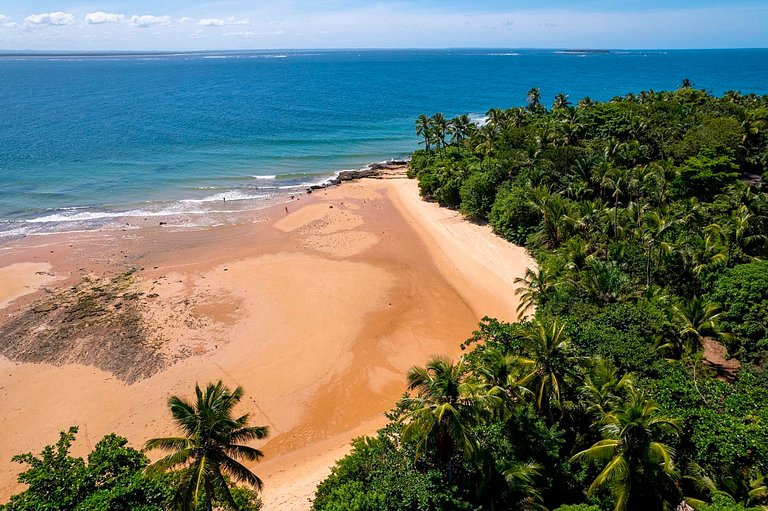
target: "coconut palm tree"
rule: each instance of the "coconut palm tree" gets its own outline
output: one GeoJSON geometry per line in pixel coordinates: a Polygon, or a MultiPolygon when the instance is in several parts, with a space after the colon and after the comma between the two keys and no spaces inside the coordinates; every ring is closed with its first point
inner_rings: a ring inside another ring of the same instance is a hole
{"type": "Polygon", "coordinates": [[[468,114],[463,114],[454,118],[449,121],[449,128],[452,143],[461,145],[470,135],[474,126],[468,114]]]}
{"type": "Polygon", "coordinates": [[[692,81],[688,78],[684,78],[681,82],[681,84],[680,88],[685,89],[690,89],[694,86],[693,85],[692,81]]]}
{"type": "Polygon", "coordinates": [[[490,388],[496,388],[506,395],[510,401],[514,401],[518,399],[521,394],[527,391],[524,387],[520,386],[518,381],[520,374],[520,366],[518,363],[518,355],[510,351],[504,350],[497,347],[490,347],[486,346],[480,353],[481,363],[479,367],[474,370],[479,379],[490,388]]]}
{"type": "Polygon", "coordinates": [[[624,399],[634,391],[634,377],[630,372],[619,377],[619,371],[612,362],[600,357],[595,357],[592,361],[578,392],[587,406],[586,411],[601,420],[620,406],[624,399]]]}
{"type": "Polygon", "coordinates": [[[422,114],[417,118],[416,123],[416,132],[417,136],[423,137],[424,141],[425,149],[429,152],[431,151],[432,133],[432,123],[430,118],[422,114]]]}
{"type": "MultiPolygon", "coordinates": [[[[716,478],[711,477],[698,463],[690,462],[687,467],[685,479],[692,481],[698,493],[708,498],[716,496],[741,506],[759,511],[768,511],[768,485],[763,474],[754,468],[738,467],[731,465],[728,469],[719,471],[716,478]]],[[[696,504],[703,504],[704,502],[697,500],[696,504]]]]}
{"type": "Polygon", "coordinates": [[[697,353],[702,347],[706,337],[726,339],[731,335],[722,331],[719,322],[721,308],[718,304],[708,301],[701,297],[696,296],[691,299],[674,305],[672,309],[673,322],[677,329],[677,338],[663,345],[659,349],[671,349],[678,356],[697,353]]]}
{"type": "Polygon", "coordinates": [[[534,396],[534,406],[539,413],[548,415],[550,420],[554,420],[553,409],[562,409],[562,393],[566,377],[575,363],[576,358],[569,355],[569,340],[565,333],[565,325],[557,320],[537,320],[520,327],[519,334],[526,343],[526,357],[520,357],[519,362],[523,370],[519,383],[531,390],[534,396]]]}
{"type": "Polygon", "coordinates": [[[524,314],[541,301],[542,296],[550,290],[555,288],[557,285],[556,279],[552,271],[545,266],[542,266],[536,269],[527,268],[524,277],[519,277],[514,280],[515,284],[522,284],[515,291],[515,295],[521,295],[520,302],[517,308],[518,318],[523,318],[524,314]]]}
{"type": "Polygon", "coordinates": [[[541,110],[542,107],[541,102],[541,96],[539,88],[534,87],[529,90],[527,94],[526,101],[527,101],[529,110],[535,112],[541,110]]]}
{"type": "Polygon", "coordinates": [[[168,402],[174,422],[182,432],[182,436],[150,439],[145,446],[146,450],[159,449],[172,452],[147,467],[151,471],[165,471],[182,467],[181,480],[174,499],[174,508],[183,511],[195,511],[202,500],[209,511],[214,500],[223,501],[234,509],[237,507],[230,492],[226,476],[261,490],[262,480],[238,460],[257,461],[263,456],[262,451],[244,444],[253,440],[266,439],[269,429],[265,426],[248,426],[249,414],[233,417],[233,408],[242,400],[243,390],[240,386],[231,392],[220,380],[215,384],[209,383],[204,391],[196,384],[195,389],[196,399],[192,403],[173,395],[168,402]]]}
{"type": "Polygon", "coordinates": [[[567,95],[563,93],[560,93],[555,96],[552,107],[552,111],[559,110],[564,110],[571,105],[567,95]]]}
{"type": "Polygon", "coordinates": [[[510,126],[514,128],[518,128],[524,125],[526,121],[527,117],[527,113],[525,109],[521,107],[517,108],[514,108],[507,111],[507,119],[510,126]]]}
{"type": "Polygon", "coordinates": [[[704,229],[705,236],[702,238],[694,237],[684,253],[685,257],[685,263],[693,277],[694,293],[698,291],[701,274],[706,270],[725,264],[727,260],[727,244],[724,240],[722,235],[720,226],[716,224],[711,224],[704,229]]]}
{"type": "Polygon", "coordinates": [[[611,191],[611,197],[614,201],[613,210],[613,229],[614,237],[618,239],[619,235],[618,224],[618,214],[620,198],[625,195],[631,178],[631,172],[626,170],[612,167],[610,171],[605,174],[600,185],[606,189],[611,191]]]}
{"type": "Polygon", "coordinates": [[[449,132],[449,122],[442,113],[437,113],[432,116],[431,121],[435,143],[436,143],[438,150],[445,152],[446,138],[449,132]]]}
{"type": "Polygon", "coordinates": [[[613,495],[615,504],[614,511],[646,511],[668,509],[682,500],[676,485],[677,475],[673,459],[675,453],[671,447],[663,443],[663,439],[679,434],[678,421],[659,414],[658,407],[651,401],[645,399],[635,391],[622,405],[604,416],[601,431],[603,439],[573,456],[570,461],[585,461],[599,463],[603,468],[587,490],[590,495],[599,488],[608,487],[613,495]]]}
{"type": "Polygon", "coordinates": [[[463,359],[459,359],[455,364],[443,357],[435,356],[423,367],[413,367],[409,372],[407,378],[409,391],[416,394],[401,400],[400,405],[406,412],[406,423],[401,433],[405,441],[416,441],[416,458],[433,449],[446,466],[449,480],[453,480],[453,456],[460,451],[467,458],[471,458],[477,449],[477,440],[473,435],[471,426],[475,423],[479,411],[485,407],[492,407],[499,404],[499,398],[487,393],[484,385],[477,381],[468,377],[468,368],[463,359]]]}
{"type": "Polygon", "coordinates": [[[665,209],[651,210],[643,216],[643,224],[639,231],[640,238],[645,242],[646,248],[646,287],[650,289],[653,266],[653,254],[657,254],[656,268],[660,267],[663,261],[664,254],[671,254],[677,249],[677,245],[667,239],[672,232],[675,226],[683,222],[682,220],[672,217],[665,209]]]}
{"type": "Polygon", "coordinates": [[[753,215],[745,204],[741,204],[738,208],[732,211],[730,220],[727,231],[728,245],[728,250],[726,262],[726,266],[730,266],[733,258],[734,251],[739,250],[753,243],[765,241],[767,237],[765,234],[748,234],[752,226],[753,215]]]}
{"type": "Polygon", "coordinates": [[[486,114],[487,124],[491,126],[496,132],[501,132],[505,125],[507,121],[507,114],[505,110],[494,108],[488,110],[486,114]]]}
{"type": "Polygon", "coordinates": [[[472,141],[473,151],[478,154],[482,155],[484,161],[490,168],[490,158],[492,155],[495,148],[497,136],[497,132],[493,126],[489,124],[485,124],[476,131],[474,140],[472,141]]]}

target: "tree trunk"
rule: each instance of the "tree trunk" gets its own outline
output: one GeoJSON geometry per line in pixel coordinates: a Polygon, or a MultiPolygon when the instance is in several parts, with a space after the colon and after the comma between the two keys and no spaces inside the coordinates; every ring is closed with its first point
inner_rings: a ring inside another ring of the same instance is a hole
{"type": "Polygon", "coordinates": [[[651,260],[652,254],[653,240],[648,241],[648,249],[646,261],[646,285],[647,289],[650,289],[651,281],[651,260]]]}

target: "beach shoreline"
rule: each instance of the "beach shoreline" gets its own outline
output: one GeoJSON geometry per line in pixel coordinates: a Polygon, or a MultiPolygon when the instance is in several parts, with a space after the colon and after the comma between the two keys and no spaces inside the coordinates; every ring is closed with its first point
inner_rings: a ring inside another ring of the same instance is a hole
{"type": "Polygon", "coordinates": [[[75,424],[82,427],[73,454],[84,455],[102,435],[115,431],[138,447],[148,438],[173,431],[165,403],[170,394],[189,396],[195,383],[221,379],[230,385],[242,385],[247,393],[242,408],[253,413],[253,423],[270,426],[271,438],[259,446],[267,457],[252,467],[265,481],[264,510],[306,510],[315,486],[348,449],[351,438],[372,433],[386,421],[383,416],[405,389],[405,372],[433,354],[460,355],[459,346],[485,314],[515,321],[517,301],[513,281],[534,264],[525,251],[494,236],[488,227],[469,223],[457,213],[420,200],[416,182],[393,175],[368,178],[314,191],[256,211],[243,212],[236,224],[188,229],[156,224],[135,229],[52,234],[3,243],[0,253],[0,275],[14,282],[15,293],[0,297],[0,327],[6,339],[12,331],[18,340],[0,347],[0,396],[7,403],[0,424],[7,433],[0,447],[0,502],[20,489],[14,478],[21,467],[10,462],[11,455],[39,449],[55,441],[57,432],[75,424]],[[45,320],[70,311],[77,297],[100,290],[94,316],[77,317],[87,328],[63,342],[57,326],[45,320]],[[114,328],[104,317],[141,318],[141,333],[128,348],[111,339],[103,350],[93,349],[98,337],[114,328]],[[122,361],[161,360],[139,372],[121,371],[122,361]],[[40,331],[46,331],[46,360],[39,360],[40,331]]]}

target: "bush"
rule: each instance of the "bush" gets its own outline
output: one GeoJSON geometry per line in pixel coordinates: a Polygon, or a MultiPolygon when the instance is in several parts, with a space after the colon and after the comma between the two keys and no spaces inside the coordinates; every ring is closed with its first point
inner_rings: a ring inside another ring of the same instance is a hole
{"type": "Polygon", "coordinates": [[[14,461],[28,465],[28,469],[19,475],[18,481],[28,485],[28,489],[12,497],[7,505],[2,507],[3,511],[134,511],[161,511],[169,501],[174,489],[157,479],[145,475],[143,470],[149,462],[141,452],[127,446],[127,439],[112,434],[106,436],[96,444],[94,450],[88,457],[88,464],[81,458],[74,458],[68,454],[78,429],[73,427],[67,432],[62,432],[57,443],[45,447],[40,455],[36,456],[31,453],[15,456],[14,461]]]}
{"type": "Polygon", "coordinates": [[[756,362],[765,362],[768,355],[768,260],[735,266],[722,273],[712,287],[707,296],[709,300],[722,305],[723,309],[720,317],[722,329],[734,334],[734,338],[729,347],[732,354],[740,358],[756,362]]]}
{"type": "Polygon", "coordinates": [[[705,151],[697,156],[688,158],[681,167],[680,182],[676,185],[683,190],[686,195],[692,195],[710,201],[728,185],[736,181],[739,177],[738,166],[732,157],[715,155],[710,151],[705,151]]]}
{"type": "MultiPolygon", "coordinates": [[[[179,473],[149,475],[144,470],[149,462],[144,454],[128,446],[125,438],[112,434],[107,435],[98,442],[87,458],[87,463],[81,458],[70,457],[69,452],[78,428],[72,427],[66,432],[62,432],[56,444],[45,447],[39,456],[30,453],[14,456],[13,461],[30,466],[17,477],[19,482],[29,486],[26,490],[12,497],[5,506],[0,505],[0,511],[161,511],[169,509],[179,477],[179,473]]],[[[240,511],[258,511],[261,507],[261,502],[256,492],[248,488],[230,485],[232,496],[240,511]]],[[[197,511],[204,511],[205,504],[201,501],[197,511]]]]}
{"type": "Polygon", "coordinates": [[[398,448],[393,438],[399,433],[393,425],[379,432],[377,438],[359,438],[353,441],[353,449],[349,454],[337,462],[330,475],[317,488],[312,509],[318,511],[412,511],[450,509],[460,511],[474,508],[459,495],[457,488],[446,481],[442,472],[425,466],[418,470],[414,462],[414,451],[406,446],[398,448]]]}
{"type": "Polygon", "coordinates": [[[505,185],[499,189],[489,214],[489,221],[495,233],[510,241],[519,245],[524,245],[528,236],[535,231],[539,223],[537,211],[529,201],[530,191],[521,186],[513,185],[505,185]]]}
{"type": "Polygon", "coordinates": [[[462,184],[460,190],[461,203],[460,208],[461,212],[472,220],[479,221],[483,221],[487,219],[495,200],[497,185],[497,181],[492,172],[488,171],[472,173],[462,184]]]}

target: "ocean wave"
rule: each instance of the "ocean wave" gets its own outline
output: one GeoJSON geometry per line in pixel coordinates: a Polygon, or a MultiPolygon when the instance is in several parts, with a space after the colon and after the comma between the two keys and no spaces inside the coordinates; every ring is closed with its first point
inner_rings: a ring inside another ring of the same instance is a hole
{"type": "Polygon", "coordinates": [[[482,126],[488,123],[488,117],[484,114],[475,113],[471,113],[467,115],[469,115],[470,121],[474,124],[478,126],[482,126]]]}
{"type": "Polygon", "coordinates": [[[256,179],[275,179],[278,177],[275,175],[254,175],[250,177],[252,177],[256,179]]]}
{"type": "MultiPolygon", "coordinates": [[[[144,210],[130,210],[126,211],[117,211],[111,212],[95,211],[91,211],[73,214],[57,213],[25,220],[26,223],[51,223],[82,222],[109,219],[123,217],[139,217],[162,216],[167,216],[181,213],[181,211],[168,211],[162,210],[158,211],[144,210]]],[[[190,214],[192,211],[184,211],[183,213],[190,214]]]]}
{"type": "Polygon", "coordinates": [[[269,194],[256,194],[244,192],[240,190],[228,190],[230,191],[222,192],[199,199],[185,199],[180,202],[187,203],[201,203],[221,201],[235,201],[250,200],[269,197],[269,194]]]}

